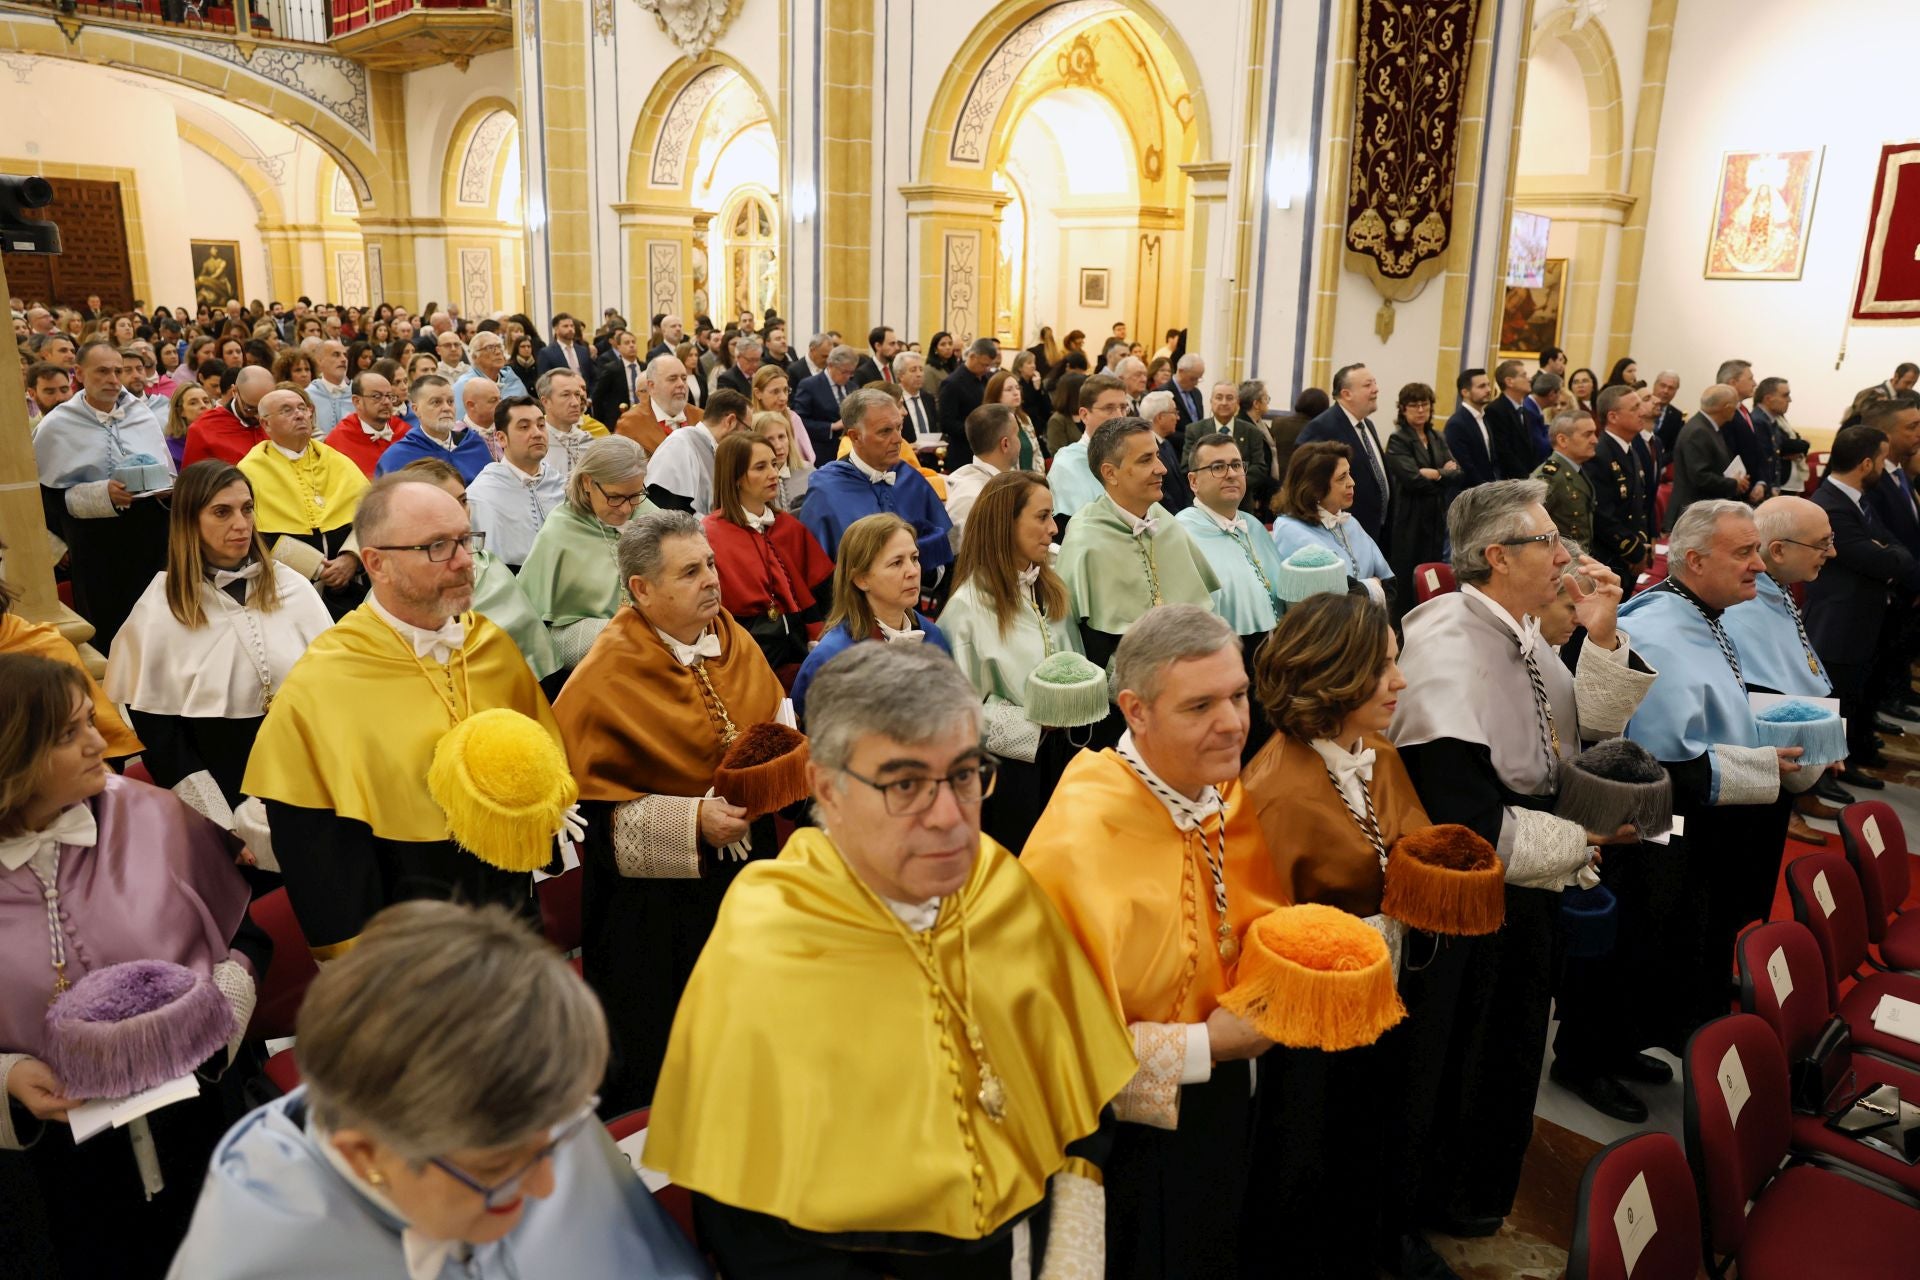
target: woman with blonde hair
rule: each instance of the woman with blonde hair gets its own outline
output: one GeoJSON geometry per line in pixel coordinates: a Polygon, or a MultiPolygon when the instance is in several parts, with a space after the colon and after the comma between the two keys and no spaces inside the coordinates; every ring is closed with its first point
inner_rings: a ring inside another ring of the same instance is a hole
{"type": "Polygon", "coordinates": [[[752,406],[756,414],[763,412],[779,413],[787,417],[799,460],[805,463],[809,472],[817,463],[811,441],[801,419],[790,407],[791,381],[786,370],[776,364],[768,363],[762,365],[753,378],[752,406]]]}
{"type": "Polygon", "coordinates": [[[236,466],[208,459],[185,468],[176,480],[171,503],[166,566],[139,597],[110,650],[104,687],[113,703],[126,706],[145,747],[142,759],[152,778],[220,825],[231,830],[246,764],[267,708],[296,661],[333,621],[314,585],[294,569],[271,558],[255,522],[252,485],[236,466]]]}
{"type": "Polygon", "coordinates": [[[206,1280],[276,1275],[467,1277],[486,1280],[558,1275],[692,1278],[709,1272],[612,1142],[593,1112],[609,1055],[609,1034],[599,1003],[553,947],[507,910],[422,900],[392,906],[373,918],[352,951],[326,967],[308,989],[299,1011],[295,1053],[304,1085],[242,1118],[219,1144],[173,1274],[206,1280]]]}
{"type": "Polygon", "coordinates": [[[213,399],[198,381],[181,381],[169,400],[169,408],[165,427],[168,449],[174,460],[176,471],[184,465],[184,452],[188,430],[194,422],[213,405],[213,399]]]}
{"type": "Polygon", "coordinates": [[[993,477],[980,492],[969,515],[954,574],[954,589],[939,619],[955,659],[984,702],[986,743],[1000,761],[999,783],[982,807],[982,829],[1010,851],[1019,852],[1077,747],[1064,730],[1036,725],[1025,713],[1027,680],[1034,668],[1057,652],[1082,652],[1078,629],[1070,614],[1066,587],[1051,566],[1051,541],[1055,529],[1050,490],[1044,480],[1028,471],[1012,470],[993,477]]]}
{"type": "MultiPolygon", "coordinates": [[[[734,432],[721,441],[715,454],[714,508],[702,521],[719,575],[723,606],[752,637],[783,684],[790,686],[812,640],[818,637],[835,566],[809,528],[777,506],[780,481],[776,447],[762,434],[734,432]]],[[[762,414],[772,425],[785,425],[777,415],[762,414]]]]}
{"type": "Polygon", "coordinates": [[[597,439],[583,450],[567,481],[566,499],[545,518],[517,579],[528,602],[550,631],[556,660],[566,669],[575,667],[627,597],[616,553],[621,531],[637,515],[659,510],[645,495],[646,454],[636,441],[615,435],[597,439]]]}
{"type": "MultiPolygon", "coordinates": [[[[1275,731],[1241,774],[1245,793],[1253,803],[1279,880],[1291,903],[1321,903],[1358,916],[1383,934],[1397,970],[1408,928],[1382,911],[1387,853],[1402,836],[1432,826],[1402,761],[1386,736],[1404,679],[1397,665],[1397,645],[1385,610],[1362,595],[1326,593],[1295,604],[1281,618],[1255,659],[1256,695],[1275,731]]],[[[1409,1028],[1404,1023],[1371,1045],[1339,1052],[1278,1048],[1262,1056],[1262,1088],[1278,1088],[1288,1106],[1268,1109],[1256,1129],[1256,1158],[1247,1203],[1262,1205],[1300,1257],[1303,1274],[1372,1277],[1381,1263],[1394,1275],[1445,1274],[1424,1264],[1439,1261],[1392,1194],[1355,1195],[1354,1187],[1392,1188],[1405,1125],[1394,1104],[1407,1093],[1409,1028]]],[[[1437,942],[1424,934],[1414,938],[1409,963],[1422,964],[1437,942]]]]}
{"type": "Polygon", "coordinates": [[[778,509],[791,512],[798,509],[803,503],[813,470],[812,465],[799,455],[797,442],[808,442],[807,434],[803,427],[796,427],[791,413],[767,412],[754,413],[750,424],[754,432],[766,439],[773,448],[779,481],[775,504],[778,509]]]}
{"type": "Polygon", "coordinates": [[[917,610],[920,594],[920,559],[915,528],[896,514],[879,513],[858,519],[845,529],[838,547],[831,604],[820,641],[806,659],[792,685],[791,696],[796,715],[804,716],[805,689],[823,665],[852,645],[867,640],[928,643],[950,654],[951,649],[942,631],[917,610]]]}

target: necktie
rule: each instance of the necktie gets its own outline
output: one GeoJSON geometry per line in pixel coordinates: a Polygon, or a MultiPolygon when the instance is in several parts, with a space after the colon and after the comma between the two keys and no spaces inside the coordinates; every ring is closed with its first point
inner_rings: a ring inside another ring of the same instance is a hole
{"type": "Polygon", "coordinates": [[[628,362],[627,366],[630,396],[629,400],[630,404],[638,398],[638,366],[628,362]]]}
{"type": "Polygon", "coordinates": [[[843,385],[833,381],[830,377],[829,384],[832,389],[836,405],[843,401],[845,394],[845,389],[843,385]]]}
{"type": "Polygon", "coordinates": [[[1904,471],[1904,467],[1895,463],[1893,468],[1896,480],[1910,512],[1920,515],[1920,510],[1916,510],[1915,500],[1910,479],[1904,471]]]}
{"type": "Polygon", "coordinates": [[[92,809],[84,803],[67,808],[48,828],[0,841],[0,866],[10,871],[26,865],[39,853],[62,845],[92,847],[97,841],[97,825],[92,809]]]}
{"type": "Polygon", "coordinates": [[[1361,419],[1357,433],[1361,436],[1368,456],[1370,467],[1381,495],[1382,507],[1384,511],[1389,490],[1387,478],[1381,458],[1375,429],[1370,419],[1361,419]]]}
{"type": "Polygon", "coordinates": [[[572,344],[563,346],[563,358],[570,369],[575,373],[579,373],[579,363],[577,354],[572,344]]]}

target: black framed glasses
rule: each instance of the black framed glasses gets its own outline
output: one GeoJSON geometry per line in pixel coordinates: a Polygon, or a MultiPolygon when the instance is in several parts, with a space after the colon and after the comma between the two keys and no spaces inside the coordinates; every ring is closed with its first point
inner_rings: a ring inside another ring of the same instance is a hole
{"type": "Polygon", "coordinates": [[[1499,545],[1510,547],[1516,547],[1534,544],[1545,544],[1553,549],[1557,549],[1561,542],[1561,534],[1555,530],[1544,533],[1515,539],[1503,540],[1499,545]]]}
{"type": "Polygon", "coordinates": [[[482,1197],[485,1207],[490,1210],[499,1208],[517,1199],[522,1181],[539,1165],[552,1157],[557,1149],[577,1134],[594,1116],[600,1100],[596,1095],[574,1116],[549,1130],[549,1141],[523,1165],[505,1179],[490,1185],[481,1182],[441,1157],[430,1157],[427,1162],[482,1197]]]}
{"type": "Polygon", "coordinates": [[[916,816],[931,809],[942,784],[950,787],[957,803],[964,805],[977,805],[993,792],[997,771],[996,763],[989,757],[958,767],[943,777],[914,776],[881,781],[871,779],[845,768],[842,772],[881,793],[886,811],[890,816],[916,816]]]}
{"type": "Polygon", "coordinates": [[[614,493],[589,476],[590,481],[610,507],[617,509],[632,507],[645,498],[644,490],[627,493],[614,493]]]}
{"type": "Polygon", "coordinates": [[[445,563],[452,559],[456,547],[466,549],[471,553],[483,550],[486,536],[483,532],[472,532],[457,538],[437,540],[428,544],[394,545],[375,546],[370,548],[385,552],[412,551],[424,552],[431,563],[445,563]]]}
{"type": "Polygon", "coordinates": [[[1824,552],[1833,550],[1836,546],[1836,539],[1834,535],[1830,534],[1823,540],[1813,543],[1804,542],[1792,539],[1781,538],[1777,540],[1787,544],[1824,552]]]}
{"type": "Polygon", "coordinates": [[[1213,462],[1202,467],[1197,467],[1193,470],[1204,470],[1216,478],[1232,475],[1244,474],[1246,466],[1243,460],[1223,460],[1213,462]]]}

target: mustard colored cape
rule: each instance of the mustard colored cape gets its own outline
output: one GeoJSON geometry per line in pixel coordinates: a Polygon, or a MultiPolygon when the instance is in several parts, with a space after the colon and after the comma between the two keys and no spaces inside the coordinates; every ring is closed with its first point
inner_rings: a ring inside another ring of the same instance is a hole
{"type": "MultiPolygon", "coordinates": [[[[431,842],[451,839],[445,815],[429,794],[426,777],[436,743],[453,725],[447,706],[434,687],[446,690],[444,667],[416,656],[395,631],[363,604],[322,634],[294,666],[268,712],[249,759],[242,789],[248,794],[369,824],[375,837],[402,842],[431,842]]],[[[468,640],[451,664],[456,699],[463,718],[479,710],[507,707],[538,720],[558,744],[559,734],[551,712],[520,651],[508,634],[479,614],[462,614],[468,640]]]]}
{"type": "Polygon", "coordinates": [[[270,441],[263,441],[252,448],[238,463],[253,489],[257,527],[265,534],[306,534],[331,531],[352,522],[362,493],[370,485],[367,477],[351,459],[314,440],[299,460],[288,460],[270,441]],[[310,495],[318,496],[323,502],[316,508],[310,495]]]}
{"type": "Polygon", "coordinates": [[[79,669],[85,678],[94,706],[94,724],[106,742],[105,757],[112,758],[131,756],[143,750],[142,744],[81,660],[76,648],[53,625],[31,623],[11,613],[0,614],[0,653],[24,653],[51,659],[79,669]]]}
{"type": "Polygon", "coordinates": [[[1094,1131],[1101,1110],[1137,1070],[1129,1039],[1060,919],[1011,854],[984,836],[972,874],[959,895],[970,934],[971,967],[962,980],[960,915],[949,898],[932,932],[941,977],[956,997],[969,987],[987,1058],[1006,1086],[1005,1120],[993,1123],[974,1098],[980,1083],[957,1016],[936,999],[902,929],[850,870],[826,832],[802,828],[774,860],[747,864],[732,885],[679,1006],[651,1115],[646,1163],[695,1191],[813,1232],[929,1232],[967,1241],[985,1237],[1040,1201],[1069,1144],[1094,1131]]]}
{"type": "MultiPolygon", "coordinates": [[[[1212,881],[1199,833],[1180,833],[1162,804],[1116,753],[1107,750],[1075,754],[1023,849],[1021,863],[1053,901],[1097,971],[1126,1022],[1189,1023],[1205,1020],[1234,977],[1219,955],[1212,881]]],[[[1237,941],[1252,922],[1289,900],[1281,888],[1250,802],[1238,781],[1218,787],[1226,806],[1225,878],[1228,888],[1228,922],[1237,941]]],[[[1207,839],[1219,842],[1212,819],[1206,824],[1207,839]]]]}

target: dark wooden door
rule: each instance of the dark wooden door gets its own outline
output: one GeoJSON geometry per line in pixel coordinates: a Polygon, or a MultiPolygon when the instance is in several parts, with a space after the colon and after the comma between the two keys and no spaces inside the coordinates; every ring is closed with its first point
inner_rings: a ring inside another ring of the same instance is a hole
{"type": "Polygon", "coordinates": [[[133,301],[130,260],[120,186],[115,182],[49,177],[54,190],[53,203],[35,213],[53,220],[60,228],[63,249],[59,255],[5,254],[5,265],[10,293],[27,301],[84,309],[89,295],[98,294],[108,311],[129,309],[133,301]]]}

